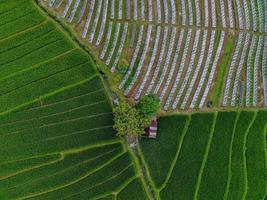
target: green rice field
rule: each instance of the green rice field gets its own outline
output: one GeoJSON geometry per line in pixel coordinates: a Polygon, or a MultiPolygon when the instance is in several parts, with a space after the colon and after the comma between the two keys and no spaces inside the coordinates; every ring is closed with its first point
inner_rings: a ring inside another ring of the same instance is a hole
{"type": "Polygon", "coordinates": [[[237,112],[233,111],[225,112],[185,115],[172,115],[159,118],[159,136],[155,141],[141,140],[139,145],[139,149],[143,156],[144,163],[149,174],[151,185],[153,185],[157,198],[164,199],[190,199],[251,199],[263,200],[266,196],[266,189],[267,185],[266,180],[267,173],[266,172],[266,129],[267,115],[266,111],[243,111],[237,112]]]}
{"type": "Polygon", "coordinates": [[[0,1],[0,8],[1,21],[0,28],[0,153],[0,199],[76,199],[107,198],[114,195],[120,199],[127,199],[128,191],[134,188],[140,192],[140,197],[147,198],[146,190],[143,189],[143,180],[140,179],[131,155],[122,140],[117,137],[113,127],[113,117],[111,104],[108,96],[92,60],[87,54],[71,41],[69,37],[50,19],[43,15],[32,1],[20,0],[16,1],[0,1]]]}

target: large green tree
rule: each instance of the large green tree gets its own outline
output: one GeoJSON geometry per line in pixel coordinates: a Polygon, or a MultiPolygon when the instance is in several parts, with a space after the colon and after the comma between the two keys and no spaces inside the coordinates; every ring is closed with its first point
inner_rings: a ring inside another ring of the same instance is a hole
{"type": "Polygon", "coordinates": [[[137,105],[137,109],[143,114],[146,119],[151,119],[151,117],[156,116],[159,111],[161,106],[160,99],[155,95],[151,95],[153,94],[142,97],[137,105]]]}
{"type": "Polygon", "coordinates": [[[129,135],[134,136],[138,136],[142,135],[144,130],[145,120],[143,116],[139,111],[139,110],[133,107],[126,103],[122,103],[114,109],[114,129],[117,130],[117,134],[121,136],[129,135]]]}

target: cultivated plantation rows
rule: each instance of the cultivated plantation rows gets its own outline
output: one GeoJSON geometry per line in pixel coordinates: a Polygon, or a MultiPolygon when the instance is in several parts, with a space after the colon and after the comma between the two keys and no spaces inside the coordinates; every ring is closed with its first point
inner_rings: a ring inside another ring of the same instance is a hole
{"type": "Polygon", "coordinates": [[[123,67],[128,67],[117,86],[127,97],[137,100],[143,95],[151,93],[157,94],[162,99],[163,110],[177,110],[200,109],[205,108],[208,102],[212,101],[214,106],[233,107],[239,106],[248,107],[267,107],[266,53],[267,45],[267,3],[263,0],[248,1],[244,0],[207,0],[201,1],[193,0],[80,0],[40,0],[43,6],[64,22],[71,23],[80,40],[94,50],[101,61],[113,72],[119,71],[123,67]]]}
{"type": "Polygon", "coordinates": [[[0,199],[93,199],[127,199],[138,192],[140,199],[148,199],[143,183],[130,153],[121,139],[117,137],[113,127],[113,118],[112,109],[101,80],[90,58],[86,53],[72,43],[70,39],[49,19],[40,14],[40,12],[32,0],[17,0],[15,1],[0,1],[0,144],[0,199]]]}
{"type": "Polygon", "coordinates": [[[143,155],[143,162],[146,163],[146,169],[150,179],[151,184],[155,190],[158,197],[162,199],[192,199],[206,200],[209,199],[226,199],[233,200],[244,199],[263,200],[266,196],[266,144],[265,140],[266,134],[266,125],[267,115],[266,111],[250,112],[243,111],[241,112],[225,112],[185,115],[186,116],[179,115],[165,116],[159,119],[159,136],[156,141],[146,140],[140,142],[139,150],[143,155]]]}

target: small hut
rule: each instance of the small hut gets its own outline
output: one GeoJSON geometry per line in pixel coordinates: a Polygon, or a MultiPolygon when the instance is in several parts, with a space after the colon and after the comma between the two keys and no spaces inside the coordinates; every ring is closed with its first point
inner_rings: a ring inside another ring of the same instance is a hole
{"type": "Polygon", "coordinates": [[[149,126],[145,127],[144,132],[145,133],[141,136],[151,138],[156,138],[157,134],[157,123],[158,125],[157,121],[157,117],[153,117],[151,120],[151,122],[149,126]]]}

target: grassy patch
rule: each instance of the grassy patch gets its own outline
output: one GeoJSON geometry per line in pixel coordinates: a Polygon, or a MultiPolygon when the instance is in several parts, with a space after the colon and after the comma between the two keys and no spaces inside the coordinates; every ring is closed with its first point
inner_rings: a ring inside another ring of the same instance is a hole
{"type": "Polygon", "coordinates": [[[218,69],[216,81],[214,87],[212,94],[212,98],[211,99],[215,107],[220,105],[220,100],[222,93],[223,95],[223,90],[225,78],[227,74],[228,69],[231,59],[232,52],[234,49],[234,45],[235,43],[233,38],[228,38],[228,40],[227,40],[224,52],[221,62],[218,69]]]}

